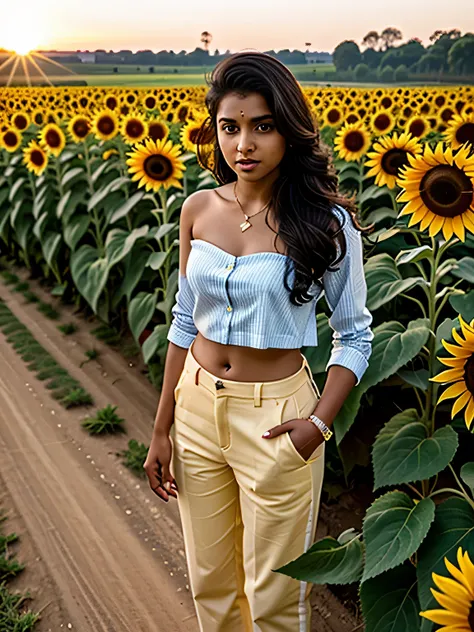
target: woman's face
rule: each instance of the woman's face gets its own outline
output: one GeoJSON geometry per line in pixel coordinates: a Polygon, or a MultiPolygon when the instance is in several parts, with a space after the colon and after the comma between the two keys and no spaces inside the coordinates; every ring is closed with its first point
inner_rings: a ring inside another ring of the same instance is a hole
{"type": "Polygon", "coordinates": [[[274,119],[264,97],[258,93],[250,93],[245,97],[232,93],[223,97],[218,108],[216,119],[218,142],[226,162],[239,178],[250,181],[256,181],[277,170],[286,150],[286,139],[277,131],[274,119]],[[258,161],[253,167],[246,169],[244,165],[239,164],[239,160],[247,160],[258,161]]]}

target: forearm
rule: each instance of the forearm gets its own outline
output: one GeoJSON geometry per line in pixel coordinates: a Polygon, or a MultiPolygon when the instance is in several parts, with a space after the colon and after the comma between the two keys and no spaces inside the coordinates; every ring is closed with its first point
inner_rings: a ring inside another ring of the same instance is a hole
{"type": "Polygon", "coordinates": [[[352,389],[355,385],[357,380],[355,374],[349,369],[341,365],[331,365],[328,370],[325,384],[321,396],[313,413],[318,417],[329,427],[332,425],[334,420],[352,389]]]}
{"type": "Polygon", "coordinates": [[[179,378],[183,370],[184,364],[188,349],[180,347],[170,342],[165,360],[165,364],[162,387],[155,419],[153,432],[157,434],[161,433],[168,434],[173,423],[175,406],[174,393],[179,378]]]}

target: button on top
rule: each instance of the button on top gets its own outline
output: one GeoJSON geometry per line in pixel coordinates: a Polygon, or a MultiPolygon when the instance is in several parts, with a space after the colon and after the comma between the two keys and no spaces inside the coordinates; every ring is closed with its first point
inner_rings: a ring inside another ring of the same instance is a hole
{"type": "Polygon", "coordinates": [[[228,312],[232,311],[232,307],[231,306],[227,306],[227,310],[228,312]]]}
{"type": "Polygon", "coordinates": [[[226,269],[230,270],[235,266],[233,265],[235,264],[232,263],[228,264],[228,265],[226,269]]]}

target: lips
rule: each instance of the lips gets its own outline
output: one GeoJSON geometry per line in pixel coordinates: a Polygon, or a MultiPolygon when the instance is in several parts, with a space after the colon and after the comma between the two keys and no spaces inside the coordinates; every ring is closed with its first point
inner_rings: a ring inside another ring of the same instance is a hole
{"type": "Polygon", "coordinates": [[[252,160],[240,160],[236,162],[239,164],[247,165],[252,164],[256,164],[260,161],[252,160]]]}

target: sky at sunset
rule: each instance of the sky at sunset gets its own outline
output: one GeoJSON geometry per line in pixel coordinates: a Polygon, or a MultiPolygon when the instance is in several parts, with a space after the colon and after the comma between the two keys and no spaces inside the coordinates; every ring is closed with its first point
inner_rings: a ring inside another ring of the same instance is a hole
{"type": "Polygon", "coordinates": [[[426,46],[432,32],[437,29],[459,28],[461,32],[474,31],[474,13],[471,0],[453,0],[447,4],[444,0],[402,0],[386,3],[381,0],[333,0],[322,2],[314,0],[234,0],[227,2],[212,0],[181,0],[177,2],[158,0],[51,0],[18,0],[10,4],[0,23],[0,47],[13,48],[72,50],[119,49],[186,50],[201,46],[200,33],[206,29],[214,36],[209,50],[234,51],[250,48],[261,50],[304,49],[305,42],[312,42],[311,50],[332,52],[337,44],[345,39],[353,39],[359,43],[369,30],[382,31],[387,25],[401,29],[405,41],[418,36],[426,46]]]}

